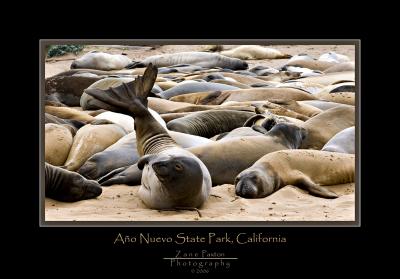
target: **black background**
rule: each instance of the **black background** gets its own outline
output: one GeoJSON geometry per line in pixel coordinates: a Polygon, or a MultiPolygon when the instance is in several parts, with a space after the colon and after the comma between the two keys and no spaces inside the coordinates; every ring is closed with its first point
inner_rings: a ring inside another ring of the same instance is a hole
{"type": "MultiPolygon", "coordinates": [[[[302,21],[302,15],[295,12],[291,14],[279,12],[283,16],[273,20],[269,17],[275,10],[262,13],[254,11],[254,17],[246,20],[240,16],[230,17],[226,19],[189,16],[171,23],[170,19],[178,14],[148,15],[142,10],[128,12],[121,22],[116,22],[114,17],[91,18],[82,19],[82,9],[74,7],[78,11],[59,17],[56,10],[49,10],[24,27],[26,36],[16,38],[24,47],[24,53],[31,65],[24,86],[13,87],[13,94],[23,94],[23,102],[19,97],[11,96],[12,104],[18,103],[21,107],[17,120],[14,112],[11,121],[14,131],[21,133],[11,139],[19,152],[12,151],[7,164],[12,167],[7,175],[12,181],[11,197],[20,196],[24,207],[9,205],[13,212],[20,208],[16,216],[6,218],[4,244],[9,245],[12,256],[17,262],[23,258],[29,261],[39,261],[38,269],[53,274],[72,275],[86,273],[112,271],[114,276],[127,271],[133,277],[144,271],[148,274],[172,270],[161,258],[173,256],[178,245],[113,245],[117,233],[132,235],[142,232],[162,236],[174,236],[178,232],[207,235],[209,231],[219,233],[262,232],[268,235],[284,235],[289,242],[282,244],[234,245],[220,245],[211,246],[199,244],[178,246],[184,250],[207,250],[225,253],[229,257],[239,257],[238,262],[232,264],[230,271],[236,274],[241,273],[252,276],[259,271],[267,276],[272,270],[283,274],[323,268],[329,274],[339,274],[343,268],[356,268],[368,267],[368,263],[356,264],[361,257],[367,258],[373,248],[385,243],[389,234],[373,228],[379,224],[372,218],[375,211],[372,205],[374,197],[373,188],[380,183],[375,175],[377,166],[373,162],[378,152],[373,147],[377,137],[374,133],[375,114],[371,114],[373,103],[373,83],[371,67],[374,58],[369,27],[356,19],[350,22],[336,17],[333,25],[327,25],[327,19],[315,18],[308,22],[302,21]],[[38,95],[39,41],[41,39],[137,38],[162,39],[187,38],[228,39],[232,38],[279,39],[361,39],[362,83],[362,134],[362,192],[361,227],[247,228],[110,228],[106,227],[82,228],[78,227],[62,228],[39,227],[39,207],[38,178],[39,160],[38,153],[39,142],[38,95]],[[183,32],[182,19],[190,27],[183,32]],[[24,127],[16,127],[15,123],[24,123],[24,127]],[[136,13],[141,13],[144,18],[138,18],[136,13]],[[212,25],[203,25],[205,20],[212,25]],[[122,33],[121,25],[126,27],[122,33]]],[[[20,71],[11,74],[21,86],[20,71]]],[[[209,16],[216,16],[213,11],[209,16]]],[[[11,106],[11,113],[16,110],[11,106]]]]}

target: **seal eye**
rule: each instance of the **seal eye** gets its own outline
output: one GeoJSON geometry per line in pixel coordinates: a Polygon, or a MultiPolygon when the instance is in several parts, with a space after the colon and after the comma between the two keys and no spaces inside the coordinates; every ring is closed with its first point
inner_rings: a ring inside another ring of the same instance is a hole
{"type": "Polygon", "coordinates": [[[177,164],[176,163],[175,168],[177,171],[182,171],[183,170],[183,166],[181,164],[177,164]]]}

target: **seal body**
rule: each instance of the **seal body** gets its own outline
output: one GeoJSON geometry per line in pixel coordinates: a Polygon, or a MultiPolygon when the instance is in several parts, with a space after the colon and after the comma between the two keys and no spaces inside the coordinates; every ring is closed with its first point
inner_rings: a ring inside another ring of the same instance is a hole
{"type": "Polygon", "coordinates": [[[88,124],[78,130],[77,134],[75,136],[72,146],[65,164],[65,169],[74,171],[80,168],[86,161],[89,158],[94,154],[102,151],[119,140],[122,137],[127,134],[123,128],[116,124],[94,125],[88,124]]]}
{"type": "Polygon", "coordinates": [[[232,57],[246,60],[251,59],[269,59],[290,58],[291,56],[292,55],[285,54],[280,51],[276,49],[264,47],[256,45],[243,45],[230,50],[222,51],[221,54],[230,57],[232,57]]]}
{"type": "Polygon", "coordinates": [[[337,152],[342,153],[355,154],[355,126],[344,129],[331,138],[324,146],[321,150],[324,151],[337,152]]]}
{"type": "Polygon", "coordinates": [[[129,65],[132,61],[130,58],[124,55],[112,54],[101,52],[94,51],[88,53],[77,59],[71,64],[71,69],[83,68],[101,70],[106,71],[115,70],[119,70],[124,68],[129,65]]]}
{"type": "Polygon", "coordinates": [[[165,54],[152,56],[148,57],[141,61],[138,65],[148,66],[150,63],[158,67],[165,67],[174,65],[179,64],[187,64],[199,66],[206,68],[213,68],[215,67],[226,68],[234,70],[240,70],[248,68],[248,64],[245,62],[239,59],[227,57],[216,53],[196,52],[179,52],[181,53],[165,54]]]}
{"type": "Polygon", "coordinates": [[[319,185],[334,185],[354,182],[355,176],[355,156],[351,154],[335,153],[316,150],[283,150],[267,154],[257,161],[254,165],[240,173],[235,180],[235,184],[236,194],[245,198],[261,198],[269,195],[287,185],[292,185],[297,186],[309,191],[313,195],[326,198],[337,198],[336,194],[319,185]]]}
{"type": "Polygon", "coordinates": [[[73,136],[71,132],[67,127],[57,124],[47,123],[49,124],[45,124],[45,160],[46,162],[56,166],[59,166],[63,165],[67,158],[73,141],[73,136]]]}

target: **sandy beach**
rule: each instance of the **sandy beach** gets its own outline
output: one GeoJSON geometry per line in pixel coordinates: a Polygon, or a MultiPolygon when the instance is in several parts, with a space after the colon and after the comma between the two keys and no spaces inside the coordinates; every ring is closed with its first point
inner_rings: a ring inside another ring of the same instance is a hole
{"type": "MultiPolygon", "coordinates": [[[[245,199],[235,195],[234,185],[228,184],[213,187],[210,197],[200,209],[201,216],[195,211],[163,211],[147,209],[137,195],[139,186],[115,185],[103,188],[103,192],[98,198],[71,203],[59,202],[45,197],[45,221],[197,221],[332,221],[355,221],[355,183],[330,186],[329,188],[340,196],[335,199],[326,199],[313,196],[294,186],[287,186],[265,198],[257,199],[245,199]]],[[[45,77],[49,77],[69,69],[73,59],[91,50],[98,50],[113,53],[125,53],[135,61],[151,55],[183,51],[191,51],[202,50],[202,45],[169,46],[127,48],[100,46],[93,46],[87,47],[77,56],[71,54],[47,60],[45,64],[45,77]]],[[[354,62],[355,54],[354,45],[274,45],[272,47],[292,55],[306,53],[316,58],[322,54],[331,51],[346,55],[354,62]]],[[[277,67],[285,63],[288,59],[247,60],[249,67],[260,65],[277,67]]]]}

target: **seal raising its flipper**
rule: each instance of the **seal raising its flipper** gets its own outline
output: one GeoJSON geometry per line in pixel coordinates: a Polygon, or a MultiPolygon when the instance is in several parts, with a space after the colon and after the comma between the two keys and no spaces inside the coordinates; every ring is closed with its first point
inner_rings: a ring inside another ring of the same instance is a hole
{"type": "Polygon", "coordinates": [[[316,150],[282,150],[265,155],[250,167],[242,172],[236,177],[235,182],[236,194],[245,198],[261,198],[269,195],[281,188],[287,185],[294,185],[309,191],[313,195],[326,198],[335,198],[339,196],[319,185],[334,185],[354,182],[355,176],[355,156],[351,154],[335,153],[316,150]]]}
{"type": "Polygon", "coordinates": [[[85,179],[84,177],[77,173],[60,168],[47,163],[45,163],[45,193],[46,197],[65,202],[73,202],[81,200],[94,198],[98,196],[102,193],[102,189],[99,184],[95,181],[85,179]]]}
{"type": "Polygon", "coordinates": [[[135,127],[137,138],[138,155],[142,156],[138,162],[138,168],[143,170],[141,184],[138,195],[148,207],[155,209],[171,209],[179,207],[200,207],[210,195],[211,187],[211,177],[205,165],[193,154],[178,146],[165,129],[156,121],[147,108],[147,98],[155,81],[157,74],[157,68],[150,63],[143,76],[139,76],[135,80],[107,90],[95,89],[86,90],[86,93],[105,103],[112,105],[120,112],[131,115],[135,120],[135,127]]]}

